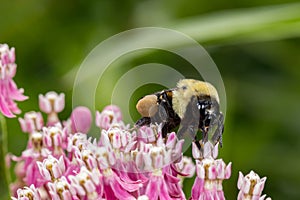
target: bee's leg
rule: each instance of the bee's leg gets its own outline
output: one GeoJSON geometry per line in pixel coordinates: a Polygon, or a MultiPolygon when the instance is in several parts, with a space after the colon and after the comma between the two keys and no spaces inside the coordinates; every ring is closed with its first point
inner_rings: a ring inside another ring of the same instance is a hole
{"type": "Polygon", "coordinates": [[[191,126],[187,129],[189,130],[189,134],[190,138],[192,138],[194,143],[195,143],[198,149],[201,150],[202,148],[202,146],[199,139],[198,140],[197,135],[198,129],[193,128],[196,126],[191,126]]]}
{"type": "Polygon", "coordinates": [[[163,125],[161,132],[162,130],[162,137],[165,138],[166,138],[168,133],[169,133],[169,130],[168,125],[164,124],[166,125],[163,125]]]}
{"type": "Polygon", "coordinates": [[[201,130],[202,136],[202,142],[203,144],[207,142],[208,140],[209,125],[208,127],[206,124],[210,125],[209,124],[209,123],[207,119],[206,120],[200,121],[199,124],[199,130],[201,130]]]}
{"type": "Polygon", "coordinates": [[[208,127],[204,127],[202,134],[202,139],[203,143],[209,142],[208,141],[208,134],[209,128],[208,127]]]}
{"type": "Polygon", "coordinates": [[[215,145],[218,141],[219,143],[222,148],[222,135],[224,131],[224,117],[222,113],[220,113],[218,122],[218,126],[214,133],[212,137],[212,141],[213,141],[215,145]]]}
{"type": "Polygon", "coordinates": [[[200,151],[202,147],[202,145],[201,147],[200,141],[195,138],[194,142],[198,148],[200,151]]]}
{"type": "Polygon", "coordinates": [[[142,126],[146,126],[144,125],[149,126],[151,124],[151,120],[150,117],[144,117],[140,119],[135,123],[135,126],[141,127],[142,126]]]}
{"type": "Polygon", "coordinates": [[[193,127],[195,126],[180,126],[180,127],[178,131],[178,138],[179,140],[184,139],[184,146],[187,147],[193,142],[194,142],[199,149],[200,150],[202,148],[200,143],[197,139],[196,136],[197,130],[193,127]]]}

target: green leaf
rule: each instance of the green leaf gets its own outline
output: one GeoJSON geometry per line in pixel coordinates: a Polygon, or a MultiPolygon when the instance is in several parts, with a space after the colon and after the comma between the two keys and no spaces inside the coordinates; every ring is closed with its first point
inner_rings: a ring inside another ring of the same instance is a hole
{"type": "Polygon", "coordinates": [[[201,43],[210,43],[214,44],[227,43],[238,43],[262,41],[275,40],[287,38],[298,37],[300,36],[300,3],[293,3],[291,4],[287,4],[272,6],[250,8],[219,12],[202,16],[196,17],[175,22],[173,26],[168,27],[182,32],[190,36],[201,43]]]}

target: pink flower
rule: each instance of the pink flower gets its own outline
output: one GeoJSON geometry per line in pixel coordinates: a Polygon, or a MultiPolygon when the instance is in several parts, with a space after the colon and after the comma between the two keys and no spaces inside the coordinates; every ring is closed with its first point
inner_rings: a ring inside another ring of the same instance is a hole
{"type": "Polygon", "coordinates": [[[180,162],[174,164],[177,172],[180,172],[181,177],[182,176],[189,177],[193,177],[195,173],[195,165],[190,157],[184,156],[183,156],[180,162]]]}
{"type": "Polygon", "coordinates": [[[99,170],[95,168],[91,171],[84,167],[81,167],[80,171],[77,175],[73,176],[74,175],[67,176],[70,181],[70,183],[76,192],[77,196],[83,197],[79,199],[101,199],[103,192],[102,176],[99,171],[99,170]]]}
{"type": "Polygon", "coordinates": [[[157,137],[157,133],[155,131],[153,127],[145,126],[141,126],[143,127],[139,128],[137,136],[139,141],[142,141],[146,143],[155,142],[157,137]]]}
{"type": "Polygon", "coordinates": [[[65,95],[62,93],[58,95],[56,92],[50,91],[52,92],[48,92],[45,96],[40,94],[39,97],[39,104],[40,110],[47,114],[48,114],[48,118],[47,123],[49,125],[53,125],[59,121],[57,114],[63,110],[65,106],[65,95]]]}
{"type": "Polygon", "coordinates": [[[114,105],[108,105],[110,106],[106,106],[101,113],[97,111],[96,114],[96,125],[101,128],[107,130],[114,124],[124,123],[122,121],[122,116],[120,108],[114,105]]]}
{"type": "Polygon", "coordinates": [[[67,146],[67,137],[66,133],[58,123],[57,126],[47,127],[49,128],[44,127],[43,130],[43,145],[53,152],[53,155],[60,155],[64,154],[63,148],[64,150],[67,146]]]}
{"type": "MultiPolygon", "coordinates": [[[[91,113],[86,107],[79,107],[74,109],[69,119],[62,124],[57,115],[64,107],[64,96],[52,92],[40,97],[40,105],[42,110],[48,114],[48,127],[44,127],[41,114],[34,112],[26,113],[23,119],[19,119],[23,131],[30,133],[27,149],[23,152],[21,157],[9,156],[12,160],[18,161],[16,169],[17,180],[10,187],[15,192],[17,187],[34,184],[30,187],[25,187],[16,193],[14,199],[31,200],[29,199],[80,200],[96,199],[114,200],[118,199],[133,200],[181,200],[186,199],[182,189],[182,182],[184,177],[192,177],[196,171],[197,175],[192,188],[190,200],[209,200],[214,199],[225,200],[222,183],[231,176],[231,162],[227,166],[222,159],[216,159],[218,155],[218,144],[214,145],[210,142],[203,143],[199,140],[201,148],[192,142],[192,153],[196,166],[191,158],[184,157],[182,151],[184,140],[179,140],[175,132],[168,133],[164,139],[161,133],[162,125],[154,124],[149,127],[133,128],[124,125],[120,109],[115,106],[108,106],[101,113],[97,112],[96,123],[102,130],[99,141],[87,136],[87,132],[91,124],[91,113]]],[[[261,179],[254,172],[244,177],[240,172],[238,186],[240,190],[238,200],[264,200],[266,195],[260,196],[265,182],[265,178],[261,179]]]]}
{"type": "Polygon", "coordinates": [[[49,193],[51,196],[52,200],[62,200],[60,199],[67,200],[79,200],[79,199],[76,195],[76,190],[72,187],[74,186],[70,185],[65,176],[61,177],[61,178],[54,182],[50,182],[48,183],[49,193]]]}
{"type": "Polygon", "coordinates": [[[95,156],[91,150],[89,149],[84,149],[80,151],[79,152],[79,148],[76,152],[75,150],[75,156],[74,156],[76,160],[80,166],[84,166],[89,170],[91,170],[97,168],[97,162],[95,156]]]}
{"type": "Polygon", "coordinates": [[[18,189],[17,192],[17,198],[13,197],[11,198],[14,200],[32,200],[30,199],[38,200],[42,200],[41,197],[40,193],[39,192],[35,187],[34,185],[29,186],[31,187],[26,187],[26,186],[21,189],[18,189]]]}
{"type": "Polygon", "coordinates": [[[225,179],[229,179],[231,175],[231,163],[230,163],[226,166],[222,159],[215,160],[212,158],[206,158],[202,160],[196,160],[196,170],[197,176],[194,183],[192,190],[192,195],[191,200],[209,200],[214,199],[225,200],[224,194],[223,192],[222,181],[225,179]]]}
{"type": "Polygon", "coordinates": [[[13,80],[12,78],[14,77],[16,73],[15,54],[15,49],[13,48],[9,49],[8,45],[6,44],[0,44],[0,112],[7,117],[11,118],[16,116],[14,114],[18,114],[21,112],[17,105],[14,101],[23,101],[29,98],[23,95],[24,90],[22,89],[18,89],[16,84],[13,80]]]}
{"type": "Polygon", "coordinates": [[[49,155],[48,158],[43,160],[43,162],[36,161],[39,169],[40,174],[42,175],[45,180],[52,181],[56,180],[62,176],[65,172],[66,168],[63,157],[62,155],[59,159],[54,158],[53,156],[49,155]]]}
{"type": "Polygon", "coordinates": [[[38,132],[33,132],[31,135],[29,143],[26,150],[23,151],[21,157],[12,156],[13,161],[17,161],[20,163],[25,163],[21,165],[17,165],[18,167],[18,172],[19,176],[17,177],[18,179],[23,181],[28,185],[34,184],[37,188],[44,184],[45,180],[41,175],[38,168],[36,161],[43,160],[43,159],[48,157],[51,153],[47,148],[44,148],[43,143],[43,137],[42,133],[38,132]],[[23,178],[23,173],[25,173],[25,175],[23,178]]]}
{"type": "Polygon", "coordinates": [[[40,94],[39,97],[39,104],[40,110],[48,114],[52,113],[53,112],[57,113],[61,112],[64,108],[65,104],[65,95],[62,93],[58,95],[56,92],[51,91],[51,92],[46,93],[46,95],[45,96],[40,94]]]}
{"type": "Polygon", "coordinates": [[[157,130],[158,138],[155,137],[155,142],[149,143],[145,143],[142,141],[139,142],[138,148],[132,151],[132,157],[136,165],[140,172],[144,172],[148,180],[140,191],[140,195],[141,194],[147,195],[150,200],[165,199],[185,199],[185,196],[180,185],[180,180],[177,176],[178,173],[173,173],[172,164],[176,163],[181,161],[182,155],[182,146],[184,141],[177,138],[175,132],[170,133],[165,141],[162,137],[160,133],[160,126],[158,126],[156,132],[157,130]]]}
{"type": "Polygon", "coordinates": [[[182,146],[184,141],[182,140],[178,141],[175,132],[172,132],[168,137],[166,144],[164,141],[160,133],[155,143],[146,143],[140,142],[138,146],[139,147],[132,151],[131,150],[132,158],[135,161],[136,165],[141,172],[144,171],[148,172],[151,171],[158,169],[162,169],[164,167],[180,160],[182,156],[182,146]]]}
{"type": "Polygon", "coordinates": [[[200,143],[202,147],[200,150],[194,142],[192,144],[192,154],[194,159],[212,158],[217,158],[218,154],[218,149],[219,143],[218,143],[215,145],[214,145],[209,141],[204,144],[200,141],[200,143]]]}
{"type": "Polygon", "coordinates": [[[71,119],[71,124],[72,132],[75,133],[79,132],[83,133],[87,133],[89,131],[92,121],[92,116],[90,111],[88,108],[81,106],[80,107],[76,107],[72,112],[70,119],[71,119]]]}
{"type": "MultiPolygon", "coordinates": [[[[261,196],[265,184],[266,178],[267,177],[261,178],[253,171],[250,172],[250,173],[245,176],[240,172],[239,171],[238,185],[238,189],[240,189],[237,200],[264,200],[266,196],[266,195],[261,196]]],[[[267,198],[267,200],[271,200],[271,198],[267,198]]]]}
{"type": "Polygon", "coordinates": [[[180,180],[179,184],[182,188],[183,185],[183,182],[186,177],[190,178],[194,176],[196,168],[195,169],[195,165],[190,157],[183,156],[180,162],[175,163],[170,165],[171,169],[171,174],[174,176],[179,178],[180,180]]]}
{"type": "Polygon", "coordinates": [[[98,163],[99,169],[103,171],[103,170],[110,169],[116,162],[116,157],[111,148],[102,147],[98,147],[100,148],[97,148],[95,154],[98,163]]]}
{"type": "Polygon", "coordinates": [[[78,150],[76,149],[83,150],[81,149],[89,145],[89,140],[88,142],[87,136],[86,134],[78,133],[73,134],[75,135],[70,135],[68,138],[67,148],[65,149],[69,152],[73,152],[72,153],[76,150],[78,150]]]}
{"type": "Polygon", "coordinates": [[[40,132],[33,132],[31,135],[28,146],[28,148],[22,152],[22,154],[21,158],[24,159],[30,158],[31,159],[37,159],[41,157],[48,157],[49,153],[50,155],[51,153],[48,149],[44,147],[43,142],[43,134],[40,132]]]}
{"type": "Polygon", "coordinates": [[[10,190],[12,195],[16,197],[17,195],[17,190],[25,186],[26,184],[21,180],[17,179],[17,180],[9,185],[10,190]]]}
{"type": "MultiPolygon", "coordinates": [[[[170,200],[174,199],[169,192],[169,187],[168,189],[167,181],[164,177],[161,170],[160,170],[153,171],[145,190],[145,195],[149,197],[149,200],[160,200],[158,199],[170,200]]],[[[174,181],[179,183],[179,179],[178,179],[174,181]]],[[[185,199],[183,195],[183,197],[179,199],[185,199]]]]}
{"type": "Polygon", "coordinates": [[[134,195],[132,194],[137,191],[141,186],[142,188],[142,184],[138,183],[129,183],[122,180],[120,178],[112,169],[109,168],[103,171],[104,185],[104,191],[105,199],[110,200],[120,199],[125,200],[134,200],[136,199],[134,195]]]}
{"type": "Polygon", "coordinates": [[[107,140],[108,141],[116,154],[128,153],[137,145],[135,145],[137,141],[135,139],[134,133],[130,133],[129,131],[121,129],[122,128],[116,127],[114,127],[107,130],[102,130],[101,135],[100,146],[108,146],[104,144],[107,140]]]}
{"type": "Polygon", "coordinates": [[[42,130],[42,128],[44,124],[42,116],[40,112],[36,112],[32,111],[32,112],[25,113],[24,118],[25,119],[19,118],[19,122],[21,126],[22,131],[24,132],[33,133],[34,131],[38,131],[42,130]]]}

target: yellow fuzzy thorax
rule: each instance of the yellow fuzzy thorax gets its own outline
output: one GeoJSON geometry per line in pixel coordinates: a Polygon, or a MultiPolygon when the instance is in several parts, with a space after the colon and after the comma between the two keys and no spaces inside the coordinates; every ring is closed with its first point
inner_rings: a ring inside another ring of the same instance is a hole
{"type": "Polygon", "coordinates": [[[210,96],[210,97],[215,99],[219,104],[219,97],[217,91],[214,86],[207,82],[200,81],[192,79],[182,79],[177,83],[177,87],[173,92],[173,99],[172,97],[173,108],[180,118],[183,118],[184,115],[188,104],[193,96],[210,96]]]}

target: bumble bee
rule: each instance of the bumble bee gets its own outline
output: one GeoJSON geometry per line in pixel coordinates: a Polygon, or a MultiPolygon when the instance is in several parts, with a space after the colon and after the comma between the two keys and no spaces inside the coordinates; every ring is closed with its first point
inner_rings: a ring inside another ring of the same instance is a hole
{"type": "Polygon", "coordinates": [[[215,143],[219,142],[222,146],[222,136],[224,129],[224,118],[219,106],[219,97],[217,91],[214,86],[209,83],[192,79],[182,79],[177,84],[176,88],[164,90],[153,94],[147,95],[139,100],[136,106],[138,112],[141,114],[142,118],[135,123],[137,127],[148,125],[152,123],[162,123],[162,136],[165,138],[170,131],[180,125],[178,132],[178,137],[182,138],[187,135],[195,142],[200,150],[202,145],[203,144],[208,141],[208,132],[211,130],[215,131],[210,139],[215,143]],[[202,133],[202,142],[198,141],[196,134],[199,129],[202,133]]]}

